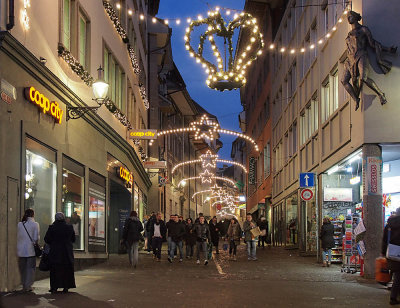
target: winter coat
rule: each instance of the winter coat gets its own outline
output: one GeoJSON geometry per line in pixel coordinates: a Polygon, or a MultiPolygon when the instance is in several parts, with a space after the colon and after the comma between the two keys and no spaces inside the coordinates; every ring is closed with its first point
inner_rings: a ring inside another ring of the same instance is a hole
{"type": "Polygon", "coordinates": [[[242,232],[240,227],[239,223],[235,223],[235,224],[232,225],[232,224],[229,225],[227,233],[227,236],[230,242],[232,240],[234,241],[238,244],[240,243],[241,233],[242,232]]]}
{"type": "Polygon", "coordinates": [[[214,226],[213,222],[210,222],[209,225],[210,234],[212,243],[216,246],[219,240],[219,236],[220,224],[218,223],[217,222],[214,226]]]}
{"type": "Polygon", "coordinates": [[[32,241],[36,243],[39,239],[40,230],[39,232],[39,224],[35,221],[33,217],[28,217],[26,222],[19,222],[17,228],[17,255],[20,257],[30,257],[35,256],[35,252],[34,247],[32,241]],[[30,234],[31,240],[29,237],[30,234]]]}
{"type": "Polygon", "coordinates": [[[189,246],[195,245],[197,236],[196,235],[195,230],[195,226],[193,223],[189,225],[187,224],[185,227],[186,232],[185,237],[185,241],[186,245],[191,245],[189,246]]]}
{"type": "Polygon", "coordinates": [[[129,217],[125,222],[122,239],[126,242],[131,246],[134,242],[138,242],[139,241],[141,237],[141,233],[143,230],[143,226],[139,219],[136,217],[129,217]]]}
{"type": "Polygon", "coordinates": [[[170,221],[168,224],[168,237],[171,237],[172,241],[177,242],[179,242],[183,240],[186,233],[185,227],[184,223],[180,222],[170,221]]]}
{"type": "Polygon", "coordinates": [[[256,224],[259,226],[260,230],[267,230],[268,228],[268,223],[266,219],[262,220],[261,220],[256,224]]]}
{"type": "Polygon", "coordinates": [[[155,223],[153,222],[156,221],[156,215],[152,215],[149,219],[146,224],[146,232],[148,236],[150,232],[150,226],[155,223]]]}
{"type": "MultiPolygon", "coordinates": [[[[387,224],[384,229],[384,233],[382,243],[382,248],[381,253],[386,256],[386,252],[388,243],[388,231],[390,227],[390,243],[395,245],[399,245],[400,247],[400,216],[395,216],[390,218],[389,217],[387,224]]],[[[400,262],[391,260],[388,260],[388,267],[391,271],[396,272],[400,271],[400,262]]]]}
{"type": "Polygon", "coordinates": [[[196,239],[199,242],[204,242],[208,240],[210,243],[211,239],[209,227],[206,223],[202,224],[199,222],[200,223],[196,223],[194,229],[195,229],[196,239]]]}
{"type": "Polygon", "coordinates": [[[50,249],[49,258],[50,264],[65,265],[70,264],[74,265],[73,244],[75,241],[75,233],[73,229],[72,225],[67,225],[65,221],[56,220],[48,229],[44,238],[45,242],[50,245],[50,249]]]}
{"type": "Polygon", "coordinates": [[[257,225],[256,222],[252,220],[250,222],[246,220],[243,224],[243,230],[245,233],[245,241],[248,242],[246,241],[256,240],[256,238],[253,238],[253,236],[251,232],[251,228],[252,229],[258,226],[257,225]],[[251,223],[255,224],[253,225],[255,226],[251,226],[251,223]]]}
{"type": "Polygon", "coordinates": [[[160,225],[160,232],[164,242],[165,240],[166,242],[166,238],[167,230],[166,225],[163,220],[160,220],[157,224],[157,220],[153,220],[148,222],[150,223],[149,230],[149,237],[151,237],[151,239],[154,235],[154,226],[155,224],[160,225]]]}
{"type": "Polygon", "coordinates": [[[334,236],[334,228],[333,224],[329,222],[330,223],[323,223],[323,225],[321,227],[320,240],[321,238],[321,246],[323,250],[331,249],[331,248],[335,247],[334,236]]]}

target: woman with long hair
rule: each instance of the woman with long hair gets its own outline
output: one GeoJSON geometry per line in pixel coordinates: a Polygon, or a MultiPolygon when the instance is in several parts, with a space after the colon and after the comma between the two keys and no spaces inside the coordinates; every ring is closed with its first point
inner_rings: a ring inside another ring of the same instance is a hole
{"type": "Polygon", "coordinates": [[[334,246],[335,248],[334,237],[334,227],[329,218],[325,217],[323,220],[323,224],[321,227],[321,231],[320,235],[322,251],[323,265],[324,267],[328,266],[329,267],[331,263],[331,255],[332,257],[331,250],[334,246]],[[328,257],[328,260],[325,259],[328,257]]]}
{"type": "Polygon", "coordinates": [[[19,258],[19,268],[21,277],[22,287],[24,292],[28,292],[32,291],[32,286],[35,278],[36,258],[34,246],[39,240],[39,225],[34,219],[34,210],[29,208],[25,212],[21,222],[18,223],[17,230],[17,254],[19,258]]]}
{"type": "Polygon", "coordinates": [[[237,245],[239,245],[240,241],[241,233],[241,229],[239,224],[236,218],[232,218],[227,232],[227,237],[229,241],[229,259],[235,261],[236,261],[237,245]]]}

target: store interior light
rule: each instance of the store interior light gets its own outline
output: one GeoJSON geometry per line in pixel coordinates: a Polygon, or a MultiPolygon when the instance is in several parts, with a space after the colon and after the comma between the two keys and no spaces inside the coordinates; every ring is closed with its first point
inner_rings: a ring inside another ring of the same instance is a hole
{"type": "Polygon", "coordinates": [[[63,175],[63,177],[68,177],[68,173],[66,172],[64,172],[63,175]]]}
{"type": "Polygon", "coordinates": [[[352,173],[353,169],[351,166],[347,166],[349,167],[346,167],[346,171],[349,173],[352,173]]]}
{"type": "Polygon", "coordinates": [[[33,175],[29,174],[27,174],[25,180],[26,178],[27,183],[28,182],[33,178],[33,175]]]}
{"type": "Polygon", "coordinates": [[[243,202],[246,201],[246,197],[244,195],[240,195],[242,196],[239,196],[239,201],[243,202]]]}
{"type": "Polygon", "coordinates": [[[29,193],[25,193],[25,199],[29,199],[29,195],[30,197],[29,193]]]}
{"type": "Polygon", "coordinates": [[[43,159],[39,157],[36,157],[33,161],[33,165],[38,166],[42,166],[43,164],[43,159]]]}
{"type": "Polygon", "coordinates": [[[390,172],[390,164],[388,163],[384,163],[383,166],[382,172],[385,173],[390,172]]]}
{"type": "Polygon", "coordinates": [[[360,153],[358,153],[358,154],[349,159],[349,161],[348,161],[350,164],[354,162],[359,160],[361,157],[360,153]]]}
{"type": "Polygon", "coordinates": [[[337,165],[334,166],[326,172],[328,173],[326,174],[330,175],[338,171],[339,170],[339,166],[337,165]]]}
{"type": "Polygon", "coordinates": [[[359,177],[361,176],[356,176],[350,179],[350,184],[353,185],[360,183],[361,178],[359,177]]]}

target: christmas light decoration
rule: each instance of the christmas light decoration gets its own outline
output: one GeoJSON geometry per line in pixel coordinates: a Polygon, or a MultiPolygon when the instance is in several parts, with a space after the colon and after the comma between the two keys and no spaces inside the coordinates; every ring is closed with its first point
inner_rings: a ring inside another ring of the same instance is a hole
{"type": "Polygon", "coordinates": [[[141,72],[139,64],[135,53],[134,48],[129,45],[128,46],[128,50],[131,61],[131,64],[133,69],[135,73],[135,74],[140,75],[141,72]]]}
{"type": "Polygon", "coordinates": [[[122,124],[129,129],[132,129],[132,126],[128,119],[126,115],[121,112],[115,104],[111,100],[107,98],[107,100],[106,98],[102,104],[121,122],[121,124],[122,124]]]}
{"type": "Polygon", "coordinates": [[[190,123],[190,127],[195,131],[195,136],[194,136],[196,140],[203,138],[206,138],[211,140],[216,139],[216,133],[219,127],[219,125],[216,121],[209,119],[207,115],[205,113],[200,119],[199,121],[195,121],[190,123]]]}
{"type": "Polygon", "coordinates": [[[226,24],[218,8],[214,11],[209,13],[207,18],[203,18],[199,15],[197,20],[193,20],[186,30],[185,41],[185,46],[191,56],[195,58],[197,63],[202,64],[208,76],[206,83],[209,87],[220,91],[236,89],[242,87],[246,82],[245,76],[247,67],[256,59],[264,45],[261,34],[257,25],[257,21],[252,15],[243,12],[239,15],[235,15],[233,20],[226,24]],[[234,30],[241,27],[246,27],[250,29],[251,37],[248,45],[246,48],[247,52],[242,53],[236,60],[233,54],[233,47],[232,38],[234,34],[234,30]],[[196,52],[191,45],[191,36],[194,29],[203,25],[208,25],[207,29],[200,37],[200,43],[196,52]],[[210,44],[217,61],[217,66],[203,57],[204,44],[207,38],[210,44]],[[229,56],[228,60],[223,61],[220,50],[218,48],[214,39],[214,35],[224,38],[224,45],[228,50],[229,56]]]}
{"type": "Polygon", "coordinates": [[[202,168],[204,169],[208,167],[212,168],[216,168],[216,161],[218,157],[218,155],[214,154],[209,150],[204,154],[200,155],[200,159],[202,163],[202,168]]]}
{"type": "Polygon", "coordinates": [[[192,199],[195,199],[193,198],[199,194],[201,194],[206,193],[211,191],[209,190],[205,190],[196,192],[192,195],[192,199]]]}
{"type": "Polygon", "coordinates": [[[29,18],[27,9],[31,6],[30,4],[30,0],[23,0],[23,8],[21,11],[21,21],[23,26],[25,30],[29,30],[30,28],[30,18],[29,18]]]}
{"type": "Polygon", "coordinates": [[[147,98],[146,89],[144,85],[143,84],[139,84],[139,91],[144,105],[146,109],[149,109],[149,102],[147,98]]]}
{"type": "Polygon", "coordinates": [[[70,51],[69,51],[61,44],[59,44],[58,49],[58,55],[64,59],[64,60],[70,67],[84,82],[87,86],[91,87],[94,81],[94,79],[90,74],[79,62],[79,61],[74,58],[70,51]]]}
{"type": "MultiPolygon", "coordinates": [[[[235,183],[234,181],[228,178],[224,177],[215,176],[211,176],[211,179],[215,180],[219,180],[227,182],[231,184],[232,185],[236,184],[235,183]]],[[[201,179],[200,175],[195,177],[191,177],[183,179],[178,183],[178,186],[181,186],[182,182],[186,182],[190,180],[194,180],[201,179]]]]}
{"type": "Polygon", "coordinates": [[[129,41],[127,34],[125,30],[122,26],[120,22],[117,14],[110,3],[108,1],[104,0],[103,1],[103,5],[116,30],[121,37],[124,43],[128,43],[129,41]]]}
{"type": "Polygon", "coordinates": [[[213,176],[213,174],[207,169],[205,170],[204,171],[204,172],[199,174],[199,178],[201,179],[201,183],[203,184],[205,183],[209,183],[211,184],[213,176]]]}

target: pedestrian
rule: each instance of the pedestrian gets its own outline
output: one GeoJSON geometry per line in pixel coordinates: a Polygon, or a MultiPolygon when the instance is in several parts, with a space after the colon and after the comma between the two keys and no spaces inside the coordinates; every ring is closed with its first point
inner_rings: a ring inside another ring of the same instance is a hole
{"type": "MultiPolygon", "coordinates": [[[[396,211],[395,215],[389,218],[385,227],[384,232],[382,243],[382,251],[381,249],[382,256],[386,256],[387,247],[389,243],[395,245],[400,246],[400,206],[396,211]]],[[[400,293],[400,262],[395,260],[387,259],[388,267],[392,274],[393,280],[393,284],[391,289],[390,300],[390,304],[393,305],[400,304],[400,301],[398,300],[398,296],[400,293]]]]}
{"type": "Polygon", "coordinates": [[[334,227],[329,218],[328,217],[324,217],[323,221],[323,225],[321,227],[320,237],[321,241],[322,253],[323,265],[324,267],[328,266],[329,267],[331,263],[331,255],[332,257],[331,250],[334,246],[335,248],[334,235],[334,227]],[[328,255],[328,262],[326,259],[328,255]]]}
{"type": "Polygon", "coordinates": [[[260,229],[261,233],[259,237],[258,243],[258,247],[262,247],[264,250],[268,232],[268,223],[265,217],[261,216],[258,225],[260,229]]]}
{"type": "Polygon", "coordinates": [[[184,224],[185,222],[182,215],[180,215],[179,218],[179,222],[184,224]]]}
{"type": "Polygon", "coordinates": [[[226,236],[229,242],[229,259],[235,261],[236,261],[237,245],[239,245],[240,244],[241,230],[240,226],[236,218],[232,218],[229,226],[227,232],[227,236],[226,236]]]}
{"type": "Polygon", "coordinates": [[[183,262],[183,240],[185,236],[186,232],[185,227],[183,223],[179,221],[178,215],[177,214],[173,216],[174,221],[170,223],[168,227],[168,235],[171,239],[170,253],[168,259],[168,260],[171,264],[173,259],[174,259],[174,255],[176,255],[176,250],[178,247],[180,256],[179,262],[183,262]]]}
{"type": "Polygon", "coordinates": [[[251,260],[255,261],[257,260],[256,255],[256,242],[257,238],[255,237],[251,231],[252,229],[257,227],[257,226],[256,222],[252,219],[252,217],[251,213],[247,213],[246,216],[246,220],[243,224],[243,229],[245,233],[245,240],[247,245],[248,259],[250,262],[251,260]]]}
{"type": "MultiPolygon", "coordinates": [[[[199,213],[199,214],[195,221],[195,225],[196,223],[200,223],[199,222],[200,217],[204,217],[204,214],[203,213],[199,213]]],[[[208,225],[207,221],[205,219],[204,223],[207,225],[208,225]]]]}
{"type": "Polygon", "coordinates": [[[123,233],[123,240],[127,246],[128,254],[130,265],[136,268],[138,261],[138,253],[139,241],[141,237],[141,233],[143,230],[143,226],[138,217],[136,211],[131,211],[130,216],[125,222],[123,233]]]}
{"type": "Polygon", "coordinates": [[[185,236],[186,252],[186,258],[193,258],[194,250],[194,246],[196,243],[196,236],[193,222],[192,218],[188,218],[186,221],[186,225],[185,228],[186,232],[185,236]]]}
{"type": "Polygon", "coordinates": [[[153,249],[153,258],[157,260],[157,261],[161,261],[161,253],[162,245],[163,241],[165,241],[167,230],[166,226],[164,222],[161,218],[162,216],[160,212],[156,213],[156,218],[151,220],[150,222],[149,231],[149,235],[152,239],[152,243],[151,245],[153,249]]]}
{"type": "Polygon", "coordinates": [[[152,224],[154,224],[155,219],[156,221],[156,213],[152,212],[150,217],[147,222],[145,227],[146,231],[147,239],[147,245],[146,247],[148,255],[152,250],[152,237],[150,233],[150,228],[152,224]]]}
{"type": "Polygon", "coordinates": [[[171,213],[169,221],[166,223],[167,231],[167,248],[168,246],[167,250],[168,256],[170,255],[171,241],[170,231],[169,230],[170,226],[174,221],[174,215],[172,214],[171,213]]]}
{"type": "Polygon", "coordinates": [[[73,244],[75,241],[75,234],[72,226],[67,224],[66,223],[64,214],[61,211],[55,214],[55,220],[53,224],[48,227],[44,240],[50,247],[49,259],[50,269],[50,293],[56,293],[58,288],[63,288],[63,292],[67,293],[69,288],[76,288],[74,274],[74,265],[73,244]]]}
{"type": "Polygon", "coordinates": [[[207,241],[211,242],[210,232],[208,224],[205,223],[205,219],[204,216],[199,216],[199,222],[195,224],[196,243],[197,253],[197,264],[200,264],[200,252],[201,250],[204,254],[204,265],[208,265],[208,256],[207,241]]]}
{"type": "Polygon", "coordinates": [[[34,243],[38,243],[40,236],[39,225],[34,219],[34,210],[29,208],[25,212],[21,222],[18,223],[17,230],[17,251],[19,267],[23,292],[31,292],[33,283],[35,279],[36,260],[36,256],[34,247],[34,243]]]}
{"type": "Polygon", "coordinates": [[[219,242],[220,232],[220,226],[218,222],[217,224],[217,219],[215,215],[210,222],[209,225],[211,240],[212,244],[215,248],[216,252],[216,254],[219,254],[219,246],[218,248],[219,242]]]}

